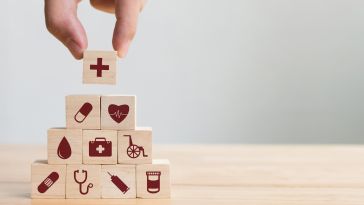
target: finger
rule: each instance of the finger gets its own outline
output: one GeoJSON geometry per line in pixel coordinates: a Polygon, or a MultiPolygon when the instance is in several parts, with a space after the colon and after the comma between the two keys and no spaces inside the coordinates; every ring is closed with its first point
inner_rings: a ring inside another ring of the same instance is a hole
{"type": "Polygon", "coordinates": [[[127,53],[130,44],[135,35],[137,26],[138,17],[140,10],[142,6],[141,1],[137,0],[115,0],[115,10],[116,22],[113,37],[113,47],[117,52],[119,57],[123,58],[127,53]]]}
{"type": "Polygon", "coordinates": [[[111,13],[115,13],[115,1],[113,0],[90,0],[91,5],[96,9],[106,12],[111,13]]]}
{"type": "MultiPolygon", "coordinates": [[[[91,5],[96,9],[109,13],[115,13],[115,1],[113,0],[90,0],[91,5]]],[[[142,10],[147,0],[139,0],[141,3],[140,11],[142,10]]]]}
{"type": "Polygon", "coordinates": [[[87,48],[87,39],[85,31],[82,25],[77,16],[77,10],[78,0],[57,1],[51,0],[45,0],[45,17],[47,29],[59,40],[69,49],[73,56],[77,59],[82,59],[84,50],[87,48]]]}

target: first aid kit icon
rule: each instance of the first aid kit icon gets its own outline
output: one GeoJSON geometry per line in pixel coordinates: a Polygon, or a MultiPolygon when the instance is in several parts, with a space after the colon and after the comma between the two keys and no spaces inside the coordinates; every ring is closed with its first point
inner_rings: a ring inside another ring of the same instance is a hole
{"type": "Polygon", "coordinates": [[[110,141],[106,141],[106,138],[102,137],[98,137],[93,141],[89,141],[89,156],[92,157],[108,157],[112,156],[112,142],[110,141]]]}

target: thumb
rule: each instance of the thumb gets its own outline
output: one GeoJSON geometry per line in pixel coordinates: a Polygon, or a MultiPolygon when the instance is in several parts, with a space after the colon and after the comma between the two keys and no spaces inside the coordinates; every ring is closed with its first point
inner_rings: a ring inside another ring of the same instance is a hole
{"type": "Polygon", "coordinates": [[[137,26],[138,16],[142,6],[140,0],[115,0],[115,10],[116,22],[113,37],[113,47],[117,52],[119,57],[124,58],[127,53],[130,44],[135,35],[137,26]]]}
{"type": "Polygon", "coordinates": [[[77,17],[77,10],[78,0],[57,1],[51,0],[45,0],[45,16],[47,29],[59,40],[69,49],[73,56],[77,59],[82,59],[84,50],[87,48],[87,39],[85,31],[82,25],[77,17]]]}

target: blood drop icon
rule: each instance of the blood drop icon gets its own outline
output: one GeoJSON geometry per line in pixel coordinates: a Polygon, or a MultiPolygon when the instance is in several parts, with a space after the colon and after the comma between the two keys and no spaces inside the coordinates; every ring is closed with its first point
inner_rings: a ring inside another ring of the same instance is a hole
{"type": "Polygon", "coordinates": [[[64,136],[59,144],[57,151],[58,156],[62,159],[67,159],[71,156],[72,152],[71,148],[69,143],[65,137],[64,136]]]}

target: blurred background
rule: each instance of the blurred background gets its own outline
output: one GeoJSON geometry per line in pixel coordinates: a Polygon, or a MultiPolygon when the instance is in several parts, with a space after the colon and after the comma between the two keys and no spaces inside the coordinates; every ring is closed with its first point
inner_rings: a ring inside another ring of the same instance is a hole
{"type": "MultiPolygon", "coordinates": [[[[19,1],[5,0],[0,8],[0,131],[0,143],[46,143],[46,132],[48,128],[65,126],[65,96],[69,94],[135,94],[137,98],[137,126],[153,126],[154,142],[161,143],[364,143],[364,131],[364,1],[350,0],[225,0],[150,0],[141,14],[136,37],[125,59],[118,61],[117,86],[82,85],[82,61],[76,61],[61,43],[48,33],[45,27],[42,0],[19,1]]],[[[87,0],[79,4],[79,15],[88,35],[89,49],[112,50],[111,40],[115,19],[112,15],[99,12],[92,8],[87,0]]]]}

